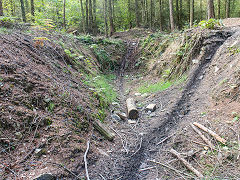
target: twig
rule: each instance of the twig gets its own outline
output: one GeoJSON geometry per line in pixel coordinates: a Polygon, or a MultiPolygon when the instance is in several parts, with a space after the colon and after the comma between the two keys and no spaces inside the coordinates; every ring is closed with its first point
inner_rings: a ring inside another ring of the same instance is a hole
{"type": "Polygon", "coordinates": [[[195,141],[192,140],[191,142],[204,146],[209,146],[209,145],[195,141]]]}
{"type": "Polygon", "coordinates": [[[141,148],[142,144],[142,136],[141,138],[140,145],[138,149],[136,149],[138,150],[134,152],[130,157],[134,156],[141,148]]]}
{"type": "Polygon", "coordinates": [[[106,180],[103,175],[102,176],[99,172],[99,176],[104,180],[106,180]]]}
{"type": "Polygon", "coordinates": [[[8,167],[3,164],[2,164],[5,168],[9,170],[15,177],[15,178],[18,177],[18,173],[17,175],[12,169],[8,167]]]}
{"type": "Polygon", "coordinates": [[[223,138],[222,138],[217,134],[211,130],[200,124],[196,122],[194,122],[193,125],[197,126],[199,128],[208,133],[215,138],[217,138],[215,139],[224,144],[226,144],[226,140],[223,138]]]}
{"type": "Polygon", "coordinates": [[[186,176],[190,176],[190,177],[194,178],[192,175],[182,172],[172,167],[167,165],[160,162],[157,162],[153,160],[147,160],[149,161],[160,165],[167,168],[172,170],[180,174],[182,174],[186,176]]]}
{"type": "Polygon", "coordinates": [[[120,137],[122,144],[122,145],[127,154],[130,152],[128,150],[125,146],[124,141],[121,135],[115,130],[111,127],[110,128],[120,137]]]}
{"type": "Polygon", "coordinates": [[[141,172],[142,171],[149,170],[157,167],[156,166],[150,167],[138,170],[141,172]]]}
{"type": "Polygon", "coordinates": [[[165,138],[156,144],[157,145],[161,144],[176,134],[177,133],[173,133],[173,134],[165,138]]]}
{"type": "Polygon", "coordinates": [[[50,163],[58,166],[62,168],[68,172],[76,178],[80,180],[83,179],[79,177],[66,167],[62,164],[55,163],[53,162],[48,162],[50,163]]]}
{"type": "Polygon", "coordinates": [[[240,138],[238,134],[238,150],[237,161],[239,159],[240,155],[240,138]]]}
{"type": "Polygon", "coordinates": [[[87,154],[89,150],[90,142],[89,140],[87,143],[87,148],[84,155],[85,168],[86,176],[87,180],[90,180],[88,172],[87,161],[87,154]]]}
{"type": "Polygon", "coordinates": [[[204,176],[197,170],[189,163],[176,151],[173,149],[171,149],[170,152],[176,156],[187,168],[195,174],[198,176],[196,177],[200,177],[203,178],[204,176]]]}
{"type": "Polygon", "coordinates": [[[199,135],[203,140],[204,142],[208,144],[208,146],[212,149],[214,149],[214,145],[202,134],[200,130],[196,128],[192,123],[191,126],[195,132],[199,134],[199,135]]]}

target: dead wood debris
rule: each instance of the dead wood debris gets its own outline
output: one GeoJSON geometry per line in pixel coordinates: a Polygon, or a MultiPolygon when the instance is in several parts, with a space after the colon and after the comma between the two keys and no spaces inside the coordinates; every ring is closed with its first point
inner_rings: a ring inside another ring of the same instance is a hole
{"type": "Polygon", "coordinates": [[[172,149],[169,151],[178,158],[186,167],[196,175],[197,175],[197,177],[203,178],[204,176],[197,170],[188,162],[176,151],[176,150],[172,149]]]}
{"type": "Polygon", "coordinates": [[[195,122],[192,124],[206,132],[212,136],[217,140],[223,144],[226,144],[227,141],[223,138],[222,138],[217,134],[211,130],[200,124],[196,122],[195,122]]]}

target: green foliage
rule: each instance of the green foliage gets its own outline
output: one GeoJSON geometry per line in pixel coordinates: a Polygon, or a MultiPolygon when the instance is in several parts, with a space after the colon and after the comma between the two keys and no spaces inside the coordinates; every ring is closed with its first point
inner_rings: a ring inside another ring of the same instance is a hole
{"type": "MultiPolygon", "coordinates": [[[[166,90],[167,89],[173,85],[177,85],[181,84],[187,80],[187,76],[185,75],[184,75],[178,79],[174,81],[163,81],[163,80],[156,83],[149,83],[151,84],[147,83],[146,83],[138,88],[138,92],[143,93],[153,93],[166,90]]],[[[170,71],[170,69],[166,69],[168,70],[165,70],[165,74],[168,74],[170,71]]]]}
{"type": "Polygon", "coordinates": [[[115,61],[111,60],[110,55],[103,49],[99,47],[95,44],[94,44],[90,47],[92,47],[95,54],[99,63],[101,66],[101,70],[106,72],[107,71],[111,71],[115,69],[116,65],[117,65],[115,61]]]}
{"type": "Polygon", "coordinates": [[[0,26],[8,28],[12,27],[15,21],[13,17],[0,16],[0,26]]]}
{"type": "Polygon", "coordinates": [[[239,48],[236,46],[231,46],[233,47],[228,47],[228,50],[230,55],[234,55],[240,53],[240,48],[239,48]]]}
{"type": "Polygon", "coordinates": [[[162,81],[152,84],[146,84],[142,86],[139,87],[138,92],[143,93],[153,93],[165,90],[171,86],[172,84],[173,83],[169,81],[163,82],[162,81]]]}
{"type": "Polygon", "coordinates": [[[113,90],[113,85],[112,87],[111,83],[116,77],[114,75],[111,74],[107,75],[99,75],[95,77],[89,76],[86,75],[86,76],[88,80],[84,83],[92,87],[94,88],[92,90],[102,97],[103,97],[106,104],[110,104],[111,102],[115,101],[117,97],[117,93],[113,90]]]}
{"type": "Polygon", "coordinates": [[[221,20],[212,19],[208,19],[210,20],[204,20],[200,22],[199,22],[198,26],[199,26],[204,29],[215,29],[220,26],[224,26],[223,25],[221,20]]]}
{"type": "Polygon", "coordinates": [[[48,111],[53,112],[54,108],[55,108],[55,104],[52,102],[50,102],[48,106],[48,111]]]}

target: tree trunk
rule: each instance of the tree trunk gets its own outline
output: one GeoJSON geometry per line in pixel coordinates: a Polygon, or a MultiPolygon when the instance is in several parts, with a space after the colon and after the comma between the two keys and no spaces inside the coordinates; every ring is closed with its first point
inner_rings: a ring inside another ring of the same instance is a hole
{"type": "Polygon", "coordinates": [[[180,0],[179,3],[180,4],[179,11],[179,29],[182,29],[182,23],[183,11],[183,7],[182,0],[180,0]]]}
{"type": "Polygon", "coordinates": [[[86,32],[85,29],[86,31],[85,26],[85,18],[83,6],[82,0],[78,0],[80,1],[81,8],[82,20],[82,27],[84,34],[86,32]]]}
{"type": "Polygon", "coordinates": [[[110,36],[112,36],[115,31],[113,20],[112,9],[112,0],[108,0],[109,4],[109,15],[110,29],[110,36]]]}
{"type": "Polygon", "coordinates": [[[230,0],[226,0],[226,18],[229,18],[230,16],[230,0]]]}
{"type": "Polygon", "coordinates": [[[169,0],[169,5],[170,19],[170,27],[171,31],[174,31],[174,24],[173,11],[173,0],[169,0]]]}
{"type": "Polygon", "coordinates": [[[97,23],[96,18],[96,7],[97,9],[96,4],[96,0],[93,0],[93,27],[94,25],[93,31],[94,35],[96,35],[98,31],[97,23]]]}
{"type": "Polygon", "coordinates": [[[151,30],[153,27],[153,21],[154,17],[152,16],[154,16],[153,7],[154,9],[153,0],[151,0],[150,5],[150,26],[151,30]]]}
{"type": "Polygon", "coordinates": [[[25,0],[24,5],[25,3],[25,9],[26,15],[29,11],[29,5],[28,0],[25,0]]]}
{"type": "Polygon", "coordinates": [[[66,28],[66,0],[63,0],[63,26],[65,30],[66,28]]]}
{"type": "Polygon", "coordinates": [[[86,27],[86,32],[89,32],[89,18],[88,5],[88,0],[86,0],[86,25],[85,29],[86,27]]]}
{"type": "Polygon", "coordinates": [[[214,18],[215,17],[214,8],[214,4],[213,0],[208,0],[208,19],[214,18]]]}
{"type": "Polygon", "coordinates": [[[192,28],[194,20],[194,0],[191,0],[190,13],[190,28],[192,28]]]}
{"type": "Polygon", "coordinates": [[[104,3],[104,16],[105,30],[105,36],[108,37],[108,27],[107,14],[107,3],[108,5],[107,0],[105,0],[104,3]]]}
{"type": "Polygon", "coordinates": [[[89,33],[93,33],[93,20],[92,7],[92,0],[89,0],[89,33]]]}
{"type": "Polygon", "coordinates": [[[132,20],[131,17],[132,19],[131,14],[131,2],[132,1],[128,0],[128,15],[129,25],[129,29],[133,28],[132,27],[132,20]]]}
{"type": "MultiPolygon", "coordinates": [[[[34,17],[35,16],[35,11],[34,0],[31,0],[31,15],[34,17]]],[[[34,19],[33,17],[33,21],[34,19]]]]}
{"type": "Polygon", "coordinates": [[[200,20],[204,19],[203,18],[203,17],[202,14],[203,16],[203,11],[202,0],[200,0],[200,20]]]}
{"type": "Polygon", "coordinates": [[[192,0],[187,0],[187,19],[188,17],[187,21],[190,22],[190,9],[191,5],[190,1],[192,0]]]}
{"type": "Polygon", "coordinates": [[[162,0],[159,0],[159,26],[161,32],[163,30],[162,23],[162,0]]]}
{"type": "Polygon", "coordinates": [[[0,16],[3,16],[4,15],[3,12],[2,0],[0,0],[0,16]]]}
{"type": "Polygon", "coordinates": [[[139,17],[140,19],[139,11],[138,0],[135,0],[135,8],[136,22],[136,27],[140,27],[140,20],[139,17]]]}
{"type": "Polygon", "coordinates": [[[179,27],[180,22],[179,15],[179,0],[176,0],[176,23],[178,29],[179,27]]]}
{"type": "Polygon", "coordinates": [[[222,0],[218,0],[218,19],[222,18],[221,17],[220,12],[221,5],[220,7],[221,1],[222,0]]]}
{"type": "Polygon", "coordinates": [[[26,22],[26,17],[24,4],[23,0],[20,0],[21,6],[22,18],[23,22],[26,22]]]}

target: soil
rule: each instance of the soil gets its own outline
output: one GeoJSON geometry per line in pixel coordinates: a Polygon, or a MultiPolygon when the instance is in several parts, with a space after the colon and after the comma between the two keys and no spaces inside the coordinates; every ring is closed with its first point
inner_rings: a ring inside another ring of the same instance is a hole
{"type": "MultiPolygon", "coordinates": [[[[1,89],[0,93],[1,99],[1,127],[5,127],[7,131],[1,132],[1,159],[0,173],[4,179],[32,179],[43,173],[52,173],[59,179],[71,179],[84,178],[85,172],[83,157],[86,147],[86,141],[91,138],[88,156],[88,168],[90,179],[96,180],[105,179],[124,179],[128,180],[147,179],[186,179],[197,178],[189,170],[168,151],[172,148],[179,152],[197,169],[207,178],[230,179],[239,179],[240,163],[239,156],[240,132],[239,128],[240,123],[238,119],[240,102],[238,96],[240,91],[239,64],[239,54],[237,50],[240,46],[240,27],[234,23],[230,27],[211,31],[205,30],[201,43],[201,51],[196,58],[198,61],[197,65],[192,63],[186,82],[173,86],[162,92],[152,93],[145,96],[136,96],[137,88],[145,81],[152,81],[151,76],[145,76],[133,67],[136,62],[135,58],[138,52],[139,40],[142,34],[146,35],[150,34],[140,29],[115,34],[114,38],[124,39],[128,47],[127,53],[122,59],[121,67],[117,73],[115,85],[119,93],[119,107],[113,106],[111,110],[126,111],[125,100],[129,97],[133,97],[137,100],[140,116],[133,125],[125,121],[117,121],[109,116],[106,121],[111,130],[115,132],[116,136],[113,142],[105,141],[98,132],[92,131],[92,127],[86,127],[86,131],[82,131],[76,134],[76,130],[71,125],[72,116],[67,117],[65,113],[75,108],[79,102],[83,107],[90,112],[95,110],[89,107],[91,92],[82,82],[81,77],[76,77],[69,73],[64,73],[52,64],[59,63],[61,67],[66,67],[61,49],[53,43],[47,41],[43,48],[34,47],[33,37],[24,35],[19,32],[9,35],[0,35],[1,50],[1,89]],[[204,125],[226,139],[227,145],[220,144],[206,133],[204,134],[215,146],[217,150],[211,151],[192,129],[190,123],[197,122],[204,125]],[[59,99],[52,95],[52,91],[61,92],[66,89],[70,90],[72,96],[68,98],[65,108],[59,105],[59,99]],[[46,110],[45,97],[50,97],[50,102],[54,102],[57,107],[53,113],[46,110]],[[26,103],[37,97],[37,109],[30,110],[25,108],[26,103]],[[157,104],[157,110],[152,113],[146,112],[145,107],[151,103],[157,104]],[[40,157],[35,156],[34,151],[39,148],[48,150],[40,157]],[[178,172],[152,162],[159,162],[178,170],[178,172]],[[32,125],[29,130],[25,128],[25,121],[30,121],[32,125]],[[20,132],[23,136],[19,141],[16,132],[20,132]],[[71,85],[75,83],[79,86],[78,91],[71,85]],[[52,122],[50,126],[45,122],[50,118],[52,122]],[[36,134],[41,137],[35,139],[36,134]],[[10,149],[16,148],[17,152],[10,149]],[[37,110],[38,116],[34,116],[37,110]]],[[[89,113],[78,113],[78,117],[83,119],[79,122],[85,123],[89,113]]],[[[66,64],[71,64],[70,59],[66,64]]],[[[76,71],[73,67],[71,71],[76,71]]]]}

